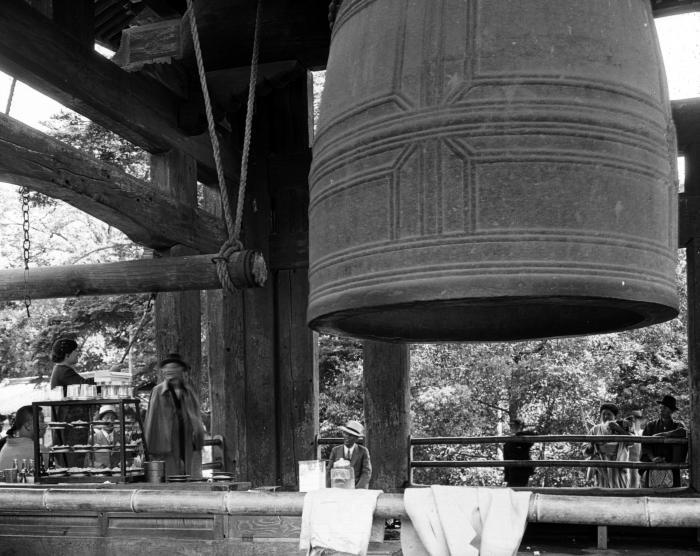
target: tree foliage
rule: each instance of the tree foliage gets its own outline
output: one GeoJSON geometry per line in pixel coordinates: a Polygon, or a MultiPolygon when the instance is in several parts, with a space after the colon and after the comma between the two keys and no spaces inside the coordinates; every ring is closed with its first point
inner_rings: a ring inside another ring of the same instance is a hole
{"type": "MultiPolygon", "coordinates": [[[[147,304],[148,294],[141,295],[103,296],[33,300],[30,309],[32,318],[28,318],[21,301],[6,302],[0,305],[0,378],[31,375],[46,376],[51,372],[50,349],[53,341],[61,335],[74,336],[83,347],[80,364],[80,371],[105,369],[119,363],[136,325],[141,319],[147,304]]],[[[144,253],[142,247],[134,243],[118,230],[62,202],[31,191],[29,215],[31,249],[29,255],[30,268],[50,265],[101,263],[140,258],[144,253]]],[[[148,178],[149,161],[147,154],[116,135],[73,113],[59,113],[47,124],[54,137],[76,148],[86,151],[102,160],[116,165],[140,178],[148,178]]],[[[5,268],[21,268],[24,263],[22,255],[22,215],[19,189],[10,185],[0,189],[3,211],[0,217],[0,232],[5,240],[0,246],[0,262],[5,268]]],[[[147,372],[155,360],[153,322],[149,314],[142,332],[132,348],[134,360],[140,362],[135,370],[147,372]]]]}

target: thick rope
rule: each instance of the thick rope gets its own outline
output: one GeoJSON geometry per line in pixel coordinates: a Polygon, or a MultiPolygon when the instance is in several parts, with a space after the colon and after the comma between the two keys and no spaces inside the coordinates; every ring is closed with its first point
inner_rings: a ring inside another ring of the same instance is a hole
{"type": "Polygon", "coordinates": [[[234,231],[236,239],[239,236],[242,222],[243,204],[241,200],[245,198],[245,194],[247,182],[247,171],[252,131],[252,121],[254,110],[255,90],[257,82],[258,69],[259,37],[262,9],[262,0],[258,0],[256,14],[254,33],[253,49],[251,59],[251,69],[247,105],[245,128],[241,166],[241,175],[239,187],[239,201],[237,205],[236,219],[234,231]]]}
{"type": "Polygon", "coordinates": [[[205,109],[217,176],[222,198],[223,211],[230,238],[233,232],[234,226],[230,213],[230,208],[228,194],[220,154],[220,148],[217,134],[216,133],[210,97],[204,67],[201,49],[192,0],[187,0],[189,26],[192,36],[198,73],[201,87],[204,99],[205,109]]]}
{"type": "Polygon", "coordinates": [[[222,166],[219,142],[216,133],[213,115],[204,66],[192,0],[187,0],[190,30],[192,35],[195,54],[200,83],[204,99],[205,109],[221,197],[223,212],[229,236],[228,240],[222,245],[217,256],[212,259],[217,264],[217,273],[223,286],[230,291],[234,291],[235,287],[229,275],[227,263],[228,259],[233,252],[241,250],[243,246],[240,240],[240,235],[247,183],[247,172],[252,130],[252,121],[254,109],[255,89],[257,82],[259,42],[259,33],[262,10],[262,0],[258,0],[256,14],[250,78],[239,186],[236,212],[234,221],[231,214],[229,197],[222,166]]]}

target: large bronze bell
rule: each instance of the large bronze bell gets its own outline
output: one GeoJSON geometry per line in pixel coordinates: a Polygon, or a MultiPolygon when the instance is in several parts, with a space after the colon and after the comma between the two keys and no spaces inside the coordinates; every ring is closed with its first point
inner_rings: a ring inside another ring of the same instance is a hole
{"type": "Polygon", "coordinates": [[[650,325],[676,317],[678,305],[675,277],[677,238],[677,198],[675,140],[662,63],[648,0],[344,0],[334,28],[310,178],[310,278],[309,325],[318,330],[363,338],[410,342],[511,340],[608,332],[650,325]]]}

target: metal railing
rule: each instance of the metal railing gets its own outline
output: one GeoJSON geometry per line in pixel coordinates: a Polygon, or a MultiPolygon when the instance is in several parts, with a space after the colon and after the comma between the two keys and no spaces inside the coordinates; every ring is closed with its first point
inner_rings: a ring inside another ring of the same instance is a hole
{"type": "MultiPolygon", "coordinates": [[[[410,437],[410,448],[408,456],[409,469],[422,468],[430,468],[525,467],[588,468],[590,467],[636,469],[685,469],[689,467],[687,463],[667,462],[615,461],[592,459],[566,459],[498,460],[489,459],[457,460],[414,460],[412,447],[417,446],[502,444],[508,442],[528,443],[532,444],[561,442],[598,444],[611,442],[649,444],[658,444],[678,446],[688,446],[688,438],[671,438],[648,436],[613,435],[523,435],[517,436],[458,437],[410,437]]],[[[343,438],[316,438],[317,455],[320,446],[342,444],[343,438]]]]}

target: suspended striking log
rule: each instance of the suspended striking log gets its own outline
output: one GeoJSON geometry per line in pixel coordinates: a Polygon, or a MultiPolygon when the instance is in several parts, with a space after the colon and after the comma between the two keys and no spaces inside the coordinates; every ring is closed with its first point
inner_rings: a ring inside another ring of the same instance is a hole
{"type": "MultiPolygon", "coordinates": [[[[212,259],[217,255],[199,255],[184,257],[171,257],[99,264],[31,268],[28,275],[28,291],[32,298],[54,298],[91,295],[102,295],[151,292],[218,289],[221,285],[212,259]]],[[[235,285],[240,288],[259,287],[264,285],[267,277],[267,269],[261,253],[247,250],[234,253],[228,264],[229,273],[235,285]]],[[[0,300],[22,300],[25,292],[24,270],[2,270],[0,274],[0,300]]]]}
{"type": "Polygon", "coordinates": [[[310,269],[309,324],[317,330],[365,338],[394,341],[496,341],[609,332],[645,326],[673,318],[679,312],[676,279],[677,192],[675,135],[650,3],[597,0],[462,1],[436,0],[429,2],[343,0],[335,21],[310,175],[310,269]]]}

